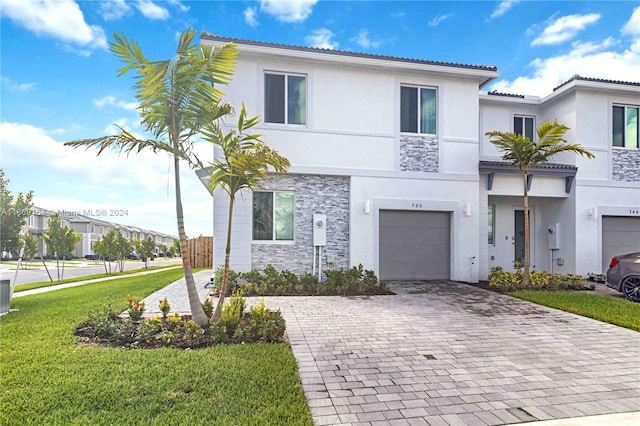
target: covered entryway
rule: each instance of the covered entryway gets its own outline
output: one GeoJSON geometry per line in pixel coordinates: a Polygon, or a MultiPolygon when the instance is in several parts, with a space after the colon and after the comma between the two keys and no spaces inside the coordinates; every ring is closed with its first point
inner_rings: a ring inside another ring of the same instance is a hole
{"type": "Polygon", "coordinates": [[[382,280],[409,280],[414,279],[425,280],[450,279],[450,241],[451,237],[450,212],[434,211],[407,211],[381,210],[379,217],[379,275],[382,280]]]}
{"type": "Polygon", "coordinates": [[[608,269],[610,261],[613,256],[623,254],[640,251],[640,217],[604,216],[602,218],[602,267],[603,274],[608,269]]]}

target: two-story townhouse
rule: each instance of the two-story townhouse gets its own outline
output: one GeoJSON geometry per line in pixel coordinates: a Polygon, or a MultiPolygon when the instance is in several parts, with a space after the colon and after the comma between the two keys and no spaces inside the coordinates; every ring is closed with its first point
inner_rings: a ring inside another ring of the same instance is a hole
{"type": "MultiPolygon", "coordinates": [[[[232,41],[240,47],[234,79],[225,90],[226,100],[236,105],[245,104],[250,114],[260,115],[262,122],[255,129],[267,143],[289,159],[292,165],[287,176],[272,176],[260,189],[237,198],[234,220],[231,267],[236,270],[262,269],[268,264],[300,273],[322,268],[347,267],[361,263],[377,272],[382,279],[451,279],[465,281],[478,281],[479,225],[478,157],[479,153],[479,89],[498,76],[495,66],[456,64],[239,40],[202,33],[201,42],[215,47],[232,41]]],[[[214,257],[216,266],[223,263],[229,200],[221,191],[214,195],[214,257]]]]}
{"type": "Polygon", "coordinates": [[[640,250],[640,151],[638,147],[638,110],[640,106],[640,83],[610,81],[575,76],[542,98],[494,93],[482,93],[480,97],[480,171],[481,237],[480,276],[485,277],[492,265],[510,269],[514,260],[521,259],[524,247],[523,208],[522,204],[523,176],[500,161],[500,154],[483,134],[490,130],[511,131],[531,137],[541,122],[556,119],[570,128],[565,137],[568,143],[578,143],[596,156],[592,159],[573,154],[562,154],[553,158],[551,163],[542,165],[530,173],[529,184],[531,227],[531,263],[536,269],[565,273],[605,273],[612,255],[640,250]]]}

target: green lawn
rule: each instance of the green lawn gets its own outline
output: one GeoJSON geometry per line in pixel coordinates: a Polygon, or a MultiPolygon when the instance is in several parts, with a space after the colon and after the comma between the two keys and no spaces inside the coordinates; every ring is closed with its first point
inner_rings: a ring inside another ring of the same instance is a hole
{"type": "MultiPolygon", "coordinates": [[[[182,266],[177,264],[175,265],[166,265],[154,267],[150,267],[147,269],[141,268],[132,270],[128,270],[121,273],[119,272],[115,272],[111,274],[102,273],[70,278],[64,279],[60,281],[55,280],[53,281],[43,281],[16,285],[15,292],[24,291],[33,289],[61,284],[69,283],[100,278],[110,277],[135,273],[150,270],[173,268],[182,266]]],[[[55,269],[50,270],[51,276],[55,278],[56,274],[55,269]]]]}
{"type": "Polygon", "coordinates": [[[12,301],[12,308],[20,310],[0,318],[1,349],[0,354],[0,425],[74,424],[101,425],[125,424],[132,425],[168,425],[189,424],[234,425],[313,425],[312,419],[298,376],[296,362],[287,344],[254,344],[212,347],[203,350],[185,351],[168,348],[153,350],[127,350],[116,348],[79,346],[73,333],[75,327],[86,318],[88,313],[107,303],[111,296],[115,310],[125,309],[127,294],[139,299],[181,277],[183,270],[171,270],[145,276],[132,277],[19,298],[12,301]]]}
{"type": "Polygon", "coordinates": [[[509,294],[515,297],[543,305],[588,317],[605,322],[640,331],[640,303],[636,303],[620,298],[596,294],[592,294],[586,291],[536,291],[527,290],[514,292],[509,294]]]}

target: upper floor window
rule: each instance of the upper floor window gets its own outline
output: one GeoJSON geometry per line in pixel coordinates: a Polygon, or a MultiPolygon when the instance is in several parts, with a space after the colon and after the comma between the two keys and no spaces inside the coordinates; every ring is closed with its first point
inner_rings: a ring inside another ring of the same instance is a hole
{"type": "Polygon", "coordinates": [[[528,138],[529,140],[534,141],[534,117],[526,116],[514,116],[514,126],[513,124],[514,133],[522,135],[528,138]]]}
{"type": "Polygon", "coordinates": [[[305,125],[307,112],[306,76],[301,75],[281,74],[265,73],[265,122],[270,123],[277,123],[305,125]]]}
{"type": "Polygon", "coordinates": [[[639,148],[640,122],[638,117],[640,108],[637,106],[613,106],[613,146],[631,148],[639,148]]]}
{"type": "Polygon", "coordinates": [[[436,118],[437,114],[436,89],[434,88],[401,86],[401,132],[428,134],[436,134],[436,118]]]}
{"type": "Polygon", "coordinates": [[[28,219],[28,226],[31,227],[35,227],[36,225],[36,220],[35,215],[30,215],[28,219]]]}
{"type": "Polygon", "coordinates": [[[294,237],[294,196],[293,192],[261,192],[253,192],[253,240],[262,240],[293,241],[294,237]]]}

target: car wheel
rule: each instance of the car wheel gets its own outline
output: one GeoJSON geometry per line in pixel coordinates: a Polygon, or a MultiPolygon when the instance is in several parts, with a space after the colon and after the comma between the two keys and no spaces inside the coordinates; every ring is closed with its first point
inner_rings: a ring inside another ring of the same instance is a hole
{"type": "Polygon", "coordinates": [[[622,293],[626,298],[635,302],[640,302],[640,277],[633,276],[625,278],[622,284],[622,293]]]}

